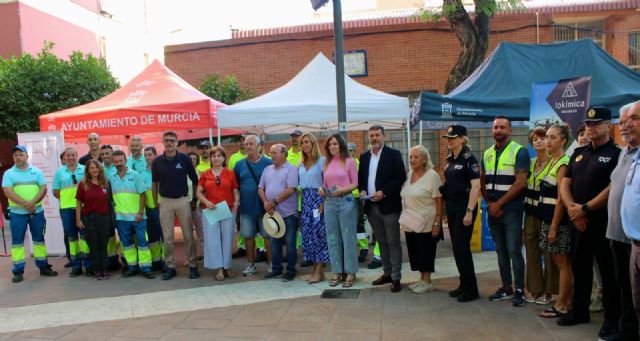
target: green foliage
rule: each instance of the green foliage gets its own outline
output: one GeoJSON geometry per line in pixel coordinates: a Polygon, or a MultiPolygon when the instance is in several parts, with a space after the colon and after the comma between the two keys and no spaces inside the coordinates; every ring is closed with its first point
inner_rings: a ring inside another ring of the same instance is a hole
{"type": "MultiPolygon", "coordinates": [[[[500,0],[492,1],[474,0],[476,11],[474,12],[478,13],[482,12],[486,16],[491,17],[498,12],[507,13],[521,10],[525,8],[521,0],[500,0]]],[[[441,8],[423,8],[417,11],[413,16],[420,18],[423,22],[436,21],[440,21],[443,17],[448,18],[456,11],[457,7],[469,3],[466,1],[454,1],[443,1],[441,8]]]]}
{"type": "Polygon", "coordinates": [[[216,100],[229,105],[255,97],[255,92],[250,89],[241,89],[235,76],[227,76],[222,80],[218,74],[209,74],[204,80],[199,90],[206,95],[216,100]]]}
{"type": "Polygon", "coordinates": [[[60,59],[50,52],[54,44],[48,42],[36,56],[25,54],[19,57],[13,57],[6,59],[0,56],[0,139],[9,138],[15,138],[17,132],[39,131],[38,117],[43,114],[50,113],[94,101],[112,92],[118,88],[119,84],[110,72],[105,60],[77,52],[72,53],[67,61],[60,59]]]}

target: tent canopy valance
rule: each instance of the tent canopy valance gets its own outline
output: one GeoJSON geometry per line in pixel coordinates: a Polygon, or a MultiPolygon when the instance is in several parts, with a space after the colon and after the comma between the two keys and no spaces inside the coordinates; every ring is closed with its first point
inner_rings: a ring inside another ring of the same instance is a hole
{"type": "Polygon", "coordinates": [[[552,81],[587,76],[591,76],[590,104],[609,107],[617,117],[620,106],[640,99],[640,73],[635,72],[619,62],[589,39],[575,41],[551,44],[528,44],[501,42],[495,50],[464,83],[446,95],[422,92],[418,103],[420,119],[424,120],[485,121],[493,120],[495,116],[502,115],[515,120],[529,120],[530,100],[533,83],[552,81]]]}
{"type": "MultiPolygon", "coordinates": [[[[220,109],[218,115],[220,127],[244,128],[248,131],[256,131],[262,133],[288,133],[295,127],[305,131],[338,130],[337,123],[336,74],[334,64],[320,53],[286,84],[264,95],[220,109]]],[[[406,98],[388,94],[363,85],[345,75],[346,118],[349,130],[363,130],[374,124],[381,124],[387,127],[400,125],[409,118],[409,106],[406,98]]]]}
{"type": "MultiPolygon", "coordinates": [[[[127,144],[126,139],[135,135],[141,136],[145,142],[159,142],[163,131],[172,130],[177,131],[180,139],[201,138],[209,136],[211,129],[216,128],[216,111],[226,105],[203,94],[185,81],[157,60],[155,61],[128,83],[114,92],[96,101],[76,107],[40,116],[40,131],[63,131],[67,142],[79,142],[86,141],[87,135],[92,132],[99,133],[104,143],[127,144]]],[[[237,131],[223,131],[223,133],[240,133],[237,131]]]]}

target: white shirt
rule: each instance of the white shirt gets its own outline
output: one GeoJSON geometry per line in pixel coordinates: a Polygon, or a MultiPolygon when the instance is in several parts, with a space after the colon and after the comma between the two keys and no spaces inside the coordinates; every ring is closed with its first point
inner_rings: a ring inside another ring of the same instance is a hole
{"type": "Polygon", "coordinates": [[[382,153],[383,145],[377,156],[371,149],[371,156],[369,165],[367,195],[373,195],[376,191],[375,184],[378,165],[382,153]]]}

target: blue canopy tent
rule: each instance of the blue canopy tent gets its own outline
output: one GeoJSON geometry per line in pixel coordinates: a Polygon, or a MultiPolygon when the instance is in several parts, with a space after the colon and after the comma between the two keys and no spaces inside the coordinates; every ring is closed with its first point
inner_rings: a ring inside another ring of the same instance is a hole
{"type": "Polygon", "coordinates": [[[494,51],[467,80],[447,95],[424,92],[420,94],[418,114],[421,120],[490,121],[497,115],[502,115],[514,120],[525,121],[529,119],[530,102],[532,83],[545,82],[584,76],[591,76],[591,93],[590,104],[609,107],[617,117],[620,106],[633,101],[640,100],[640,75],[619,62],[589,39],[570,42],[540,45],[502,42],[494,51]]]}

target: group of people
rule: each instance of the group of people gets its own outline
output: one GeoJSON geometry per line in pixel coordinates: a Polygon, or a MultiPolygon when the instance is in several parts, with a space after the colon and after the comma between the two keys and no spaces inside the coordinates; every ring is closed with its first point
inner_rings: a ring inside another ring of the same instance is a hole
{"type": "MultiPolygon", "coordinates": [[[[410,171],[406,171],[401,153],[385,144],[385,128],[376,124],[368,129],[370,148],[356,160],[342,134],[333,134],[321,146],[313,134],[294,131],[295,149],[276,143],[265,156],[259,135],[247,135],[243,142],[243,151],[228,157],[223,147],[201,143],[202,155],[192,158],[177,151],[177,134],[164,132],[164,154],[158,155],[153,147],[143,148],[140,138],[132,138],[129,155],[101,143],[96,133],[89,136],[90,152],[78,160],[74,148],[64,150],[64,166],[57,171],[53,183],[54,195],[60,199],[60,214],[68,242],[73,278],[85,273],[105,280],[117,259],[115,230],[119,239],[125,278],[140,273],[147,278],[154,278],[153,270],[163,270],[162,279],[168,280],[176,276],[174,256],[174,222],[177,216],[184,236],[189,278],[199,278],[197,244],[201,245],[205,268],[216,269],[215,280],[236,276],[230,267],[236,226],[246,249],[248,264],[241,274],[248,277],[256,274],[256,236],[261,236],[267,259],[266,279],[281,278],[282,282],[295,280],[299,230],[304,261],[315,266],[308,283],[324,282],[324,265],[332,266],[328,286],[352,287],[356,278],[360,250],[358,235],[363,213],[369,221],[379,246],[383,273],[372,285],[390,284],[391,293],[401,291],[402,259],[401,231],[404,231],[411,270],[421,273],[418,281],[408,286],[415,294],[435,290],[431,280],[445,213],[460,284],[448,294],[460,302],[474,301],[479,295],[470,243],[481,195],[487,204],[488,223],[497,253],[501,284],[489,301],[511,300],[515,307],[527,303],[553,304],[539,315],[545,318],[557,318],[558,325],[567,326],[590,322],[589,308],[595,258],[601,275],[605,320],[600,331],[601,339],[637,340],[640,297],[640,228],[632,223],[639,220],[640,188],[634,180],[640,158],[640,101],[620,108],[621,139],[627,144],[621,151],[610,136],[611,110],[601,107],[589,108],[580,131],[580,144],[570,157],[565,154],[573,132],[563,123],[535,129],[528,136],[537,156],[530,159],[527,149],[511,139],[511,122],[507,117],[496,116],[491,129],[495,143],[477,159],[471,152],[466,127],[452,124],[444,136],[448,149],[443,182],[433,166],[427,149],[419,144],[409,150],[410,171]],[[230,210],[225,218],[210,222],[208,210],[230,210]],[[521,250],[524,239],[526,262],[521,250]]],[[[33,239],[36,264],[44,276],[58,275],[47,262],[44,241],[44,219],[41,202],[48,189],[41,171],[28,164],[26,147],[16,146],[13,151],[15,166],[5,173],[2,186],[10,202],[14,283],[22,281],[24,268],[24,236],[28,224],[33,239]]]]}

